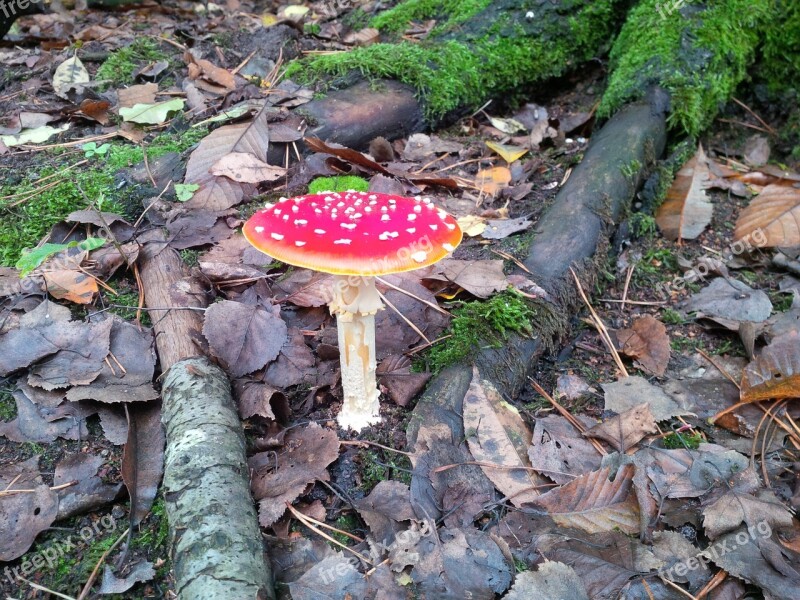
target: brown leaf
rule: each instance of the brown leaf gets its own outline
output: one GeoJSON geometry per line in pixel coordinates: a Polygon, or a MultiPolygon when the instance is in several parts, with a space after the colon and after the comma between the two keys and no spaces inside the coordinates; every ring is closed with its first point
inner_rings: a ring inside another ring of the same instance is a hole
{"type": "Polygon", "coordinates": [[[212,305],[206,310],[203,334],[209,343],[212,354],[223,362],[232,376],[237,377],[256,371],[277,357],[287,338],[287,327],[281,318],[259,306],[249,305],[226,300],[212,305]]]}
{"type": "Polygon", "coordinates": [[[431,267],[430,271],[423,275],[423,279],[431,279],[452,282],[478,298],[487,298],[493,294],[504,290],[509,286],[504,273],[502,260],[467,260],[445,259],[431,267]]]}
{"type": "Polygon", "coordinates": [[[131,499],[130,524],[135,528],[147,515],[157,494],[164,468],[164,458],[165,436],[161,423],[161,402],[151,402],[146,404],[133,404],[128,406],[128,438],[124,448],[121,470],[122,477],[131,499]]]}
{"type": "Polygon", "coordinates": [[[54,408],[34,404],[29,396],[21,389],[17,389],[12,394],[16,404],[17,417],[9,422],[0,422],[0,435],[12,441],[19,442],[52,442],[58,437],[75,440],[84,439],[88,433],[85,420],[88,415],[77,406],[71,403],[66,403],[54,408]]]}
{"type": "Polygon", "coordinates": [[[605,410],[613,411],[620,414],[640,404],[643,398],[647,399],[652,415],[656,422],[664,421],[679,415],[688,415],[692,414],[687,408],[677,401],[675,397],[666,393],[662,388],[651,383],[642,377],[634,376],[620,378],[618,381],[602,384],[605,395],[605,410]]]}
{"type": "Polygon", "coordinates": [[[639,509],[632,485],[633,465],[624,465],[619,469],[613,481],[608,480],[611,474],[610,468],[606,467],[575,479],[571,482],[538,497],[533,504],[547,511],[552,519],[561,526],[578,528],[588,533],[608,532],[618,529],[627,534],[635,534],[639,532],[639,509]]]}
{"type": "Polygon", "coordinates": [[[262,182],[275,181],[286,174],[286,169],[282,167],[272,166],[260,160],[250,153],[238,152],[231,152],[221,158],[211,166],[210,173],[216,176],[223,176],[240,183],[247,183],[256,184],[262,182]]]}
{"type": "Polygon", "coordinates": [[[594,427],[586,432],[587,436],[603,439],[608,442],[620,452],[624,453],[635,445],[647,435],[657,433],[658,429],[647,402],[644,402],[594,427]]]}
{"type": "Polygon", "coordinates": [[[72,387],[67,393],[67,399],[71,401],[90,399],[110,403],[155,400],[159,393],[153,388],[152,383],[156,358],[154,351],[154,339],[150,329],[141,329],[114,316],[110,339],[110,351],[113,356],[109,356],[97,378],[88,385],[72,387]]]}
{"type": "Polygon", "coordinates": [[[48,293],[54,297],[60,299],[64,299],[79,304],[87,304],[91,303],[99,288],[96,279],[79,270],[66,270],[61,270],[47,271],[43,273],[47,288],[48,293]]]}
{"type": "Polygon", "coordinates": [[[736,223],[734,236],[737,241],[744,240],[755,242],[759,247],[794,246],[800,245],[800,189],[778,185],[768,185],[741,213],[736,223]]]}
{"type": "Polygon", "coordinates": [[[235,76],[229,71],[215,65],[209,61],[204,59],[196,58],[188,51],[183,55],[189,70],[189,78],[193,80],[200,78],[228,89],[231,90],[236,87],[235,76]]]}
{"type": "Polygon", "coordinates": [[[0,491],[33,489],[33,492],[0,495],[0,529],[3,533],[0,537],[0,561],[10,561],[24,554],[30,547],[38,534],[50,527],[57,515],[58,495],[43,483],[38,468],[38,455],[24,462],[0,467],[0,491]]]}
{"type": "Polygon", "coordinates": [[[335,433],[312,422],[308,426],[291,429],[286,435],[284,449],[281,453],[269,452],[259,453],[250,458],[248,462],[252,473],[251,480],[251,488],[255,499],[259,501],[259,522],[264,527],[268,527],[282,516],[286,509],[285,502],[291,502],[301,494],[308,484],[318,479],[328,480],[327,466],[339,457],[339,441],[335,433]]]}
{"type": "Polygon", "coordinates": [[[58,491],[59,500],[58,509],[58,516],[59,520],[94,510],[113,502],[121,490],[122,484],[116,483],[106,483],[97,473],[105,460],[100,456],[81,453],[67,454],[56,466],[53,483],[54,487],[70,483],[76,483],[58,491]]]}
{"type": "Polygon", "coordinates": [[[380,33],[376,28],[365,28],[356,32],[352,32],[346,35],[342,40],[345,44],[349,44],[357,46],[368,46],[379,41],[380,33]]]}
{"type": "MultiPolygon", "coordinates": [[[[545,476],[560,484],[568,483],[576,477],[600,468],[601,456],[595,447],[563,417],[559,415],[549,415],[543,418],[537,418],[528,455],[532,467],[545,476]]],[[[588,428],[595,423],[587,417],[577,417],[588,428]]]]}
{"type": "Polygon", "coordinates": [[[762,350],[760,356],[747,365],[743,374],[740,390],[740,401],[745,402],[754,402],[769,399],[800,398],[800,334],[796,331],[791,331],[774,340],[771,344],[762,350]]]}
{"type": "Polygon", "coordinates": [[[234,381],[234,388],[238,401],[239,413],[242,419],[246,419],[256,415],[272,420],[284,422],[291,416],[291,410],[283,393],[268,385],[259,382],[241,379],[234,381]]]}
{"type": "Polygon", "coordinates": [[[684,239],[694,239],[699,236],[711,220],[713,208],[704,189],[705,184],[710,178],[709,168],[706,156],[701,144],[696,154],[678,172],[672,185],[667,192],[665,200],[656,213],[656,221],[664,236],[669,240],[684,239]]]}
{"type": "Polygon", "coordinates": [[[299,329],[291,328],[288,332],[285,342],[276,360],[269,364],[264,374],[264,382],[275,387],[284,389],[296,385],[303,385],[309,388],[316,384],[316,378],[315,359],[310,349],[306,344],[304,335],[299,329]]]}
{"type": "Polygon", "coordinates": [[[380,385],[388,390],[388,394],[394,403],[403,407],[407,406],[411,401],[425,386],[431,377],[431,373],[412,373],[410,359],[403,355],[389,355],[377,367],[376,373],[380,385]]]}
{"type": "Polygon", "coordinates": [[[154,104],[156,100],[156,94],[158,91],[158,85],[155,83],[145,83],[147,84],[135,85],[125,88],[118,89],[118,98],[119,108],[129,108],[139,104],[154,104]]]}
{"type": "Polygon", "coordinates": [[[518,506],[536,499],[540,495],[539,488],[546,483],[531,468],[527,453],[531,440],[531,434],[515,407],[505,402],[489,381],[481,379],[477,368],[473,366],[473,377],[463,403],[463,417],[465,434],[471,453],[486,475],[511,503],[518,506]]]}
{"type": "Polygon", "coordinates": [[[645,315],[634,320],[632,327],[616,331],[619,348],[624,354],[636,360],[638,365],[646,371],[658,376],[663,376],[666,371],[670,356],[670,342],[664,325],[659,321],[650,315],[645,315]]]}
{"type": "Polygon", "coordinates": [[[512,178],[510,170],[506,167],[492,167],[492,168],[480,170],[476,175],[474,185],[480,192],[494,197],[500,190],[508,186],[512,178]]]}
{"type": "Polygon", "coordinates": [[[504,596],[504,600],[562,600],[568,598],[572,600],[589,600],[588,596],[582,582],[573,568],[566,564],[554,561],[549,561],[539,564],[537,571],[524,571],[516,575],[514,584],[508,593],[504,596]]]}
{"type": "Polygon", "coordinates": [[[691,296],[688,300],[685,307],[687,312],[697,311],[708,317],[759,323],[768,319],[772,311],[772,304],[767,294],[760,290],[756,290],[744,283],[733,279],[720,277],[715,279],[706,287],[691,296]]]}

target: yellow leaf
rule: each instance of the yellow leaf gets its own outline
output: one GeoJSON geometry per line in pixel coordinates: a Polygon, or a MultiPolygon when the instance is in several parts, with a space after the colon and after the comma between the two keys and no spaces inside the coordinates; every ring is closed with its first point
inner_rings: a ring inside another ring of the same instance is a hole
{"type": "Polygon", "coordinates": [[[496,143],[491,141],[485,141],[486,145],[493,151],[502,157],[509,165],[527,153],[528,149],[523,147],[496,143]]]}
{"type": "Polygon", "coordinates": [[[481,170],[476,174],[475,183],[476,188],[482,192],[493,196],[497,194],[500,190],[508,185],[511,179],[511,173],[509,169],[505,167],[495,167],[481,170]]]}
{"type": "Polygon", "coordinates": [[[57,270],[43,273],[47,286],[47,290],[54,298],[63,299],[80,304],[86,304],[91,303],[94,294],[98,292],[98,286],[95,279],[78,270],[57,270]]]}
{"type": "Polygon", "coordinates": [[[279,22],[280,19],[275,15],[271,13],[263,13],[261,16],[261,22],[263,27],[267,28],[272,26],[279,22]]]}
{"type": "Polygon", "coordinates": [[[481,235],[487,226],[485,220],[481,217],[473,215],[469,215],[457,219],[458,224],[464,234],[468,236],[473,237],[481,235]]]}

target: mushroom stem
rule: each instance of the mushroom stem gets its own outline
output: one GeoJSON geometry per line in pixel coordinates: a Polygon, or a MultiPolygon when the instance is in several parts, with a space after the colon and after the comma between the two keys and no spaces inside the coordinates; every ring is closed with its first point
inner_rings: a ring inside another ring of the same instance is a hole
{"type": "Polygon", "coordinates": [[[373,277],[353,276],[349,277],[336,277],[333,298],[329,307],[332,314],[336,315],[344,402],[337,421],[344,430],[348,428],[358,431],[380,421],[379,408],[379,394],[376,377],[375,332],[375,315],[382,305],[373,277]]]}

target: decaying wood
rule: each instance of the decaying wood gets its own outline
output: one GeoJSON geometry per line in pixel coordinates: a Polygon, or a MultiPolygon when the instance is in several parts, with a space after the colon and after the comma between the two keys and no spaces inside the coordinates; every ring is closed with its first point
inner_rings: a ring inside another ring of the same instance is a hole
{"type": "Polygon", "coordinates": [[[162,390],[163,406],[162,421],[166,429],[164,493],[178,597],[187,600],[233,600],[274,598],[270,568],[266,560],[254,505],[249,490],[249,474],[246,463],[244,436],[227,377],[221,369],[202,356],[195,342],[202,328],[201,312],[174,307],[203,307],[204,296],[198,283],[189,277],[178,253],[166,245],[162,233],[158,233],[145,245],[140,256],[142,286],[153,323],[160,362],[165,375],[162,390]]]}

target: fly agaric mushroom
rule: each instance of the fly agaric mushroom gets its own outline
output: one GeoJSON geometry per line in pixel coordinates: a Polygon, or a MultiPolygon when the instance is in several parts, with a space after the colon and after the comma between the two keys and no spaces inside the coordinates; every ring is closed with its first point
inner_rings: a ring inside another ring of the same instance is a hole
{"type": "Polygon", "coordinates": [[[246,239],[259,250],[284,263],[335,275],[329,307],[332,314],[336,315],[344,402],[338,420],[342,428],[360,430],[379,421],[379,393],[376,380],[375,315],[383,306],[373,277],[413,270],[436,263],[454,250],[461,240],[462,233],[454,218],[432,204],[429,198],[409,198],[393,195],[353,191],[344,193],[327,193],[280,199],[278,203],[256,213],[244,225],[243,232],[246,239]]]}

